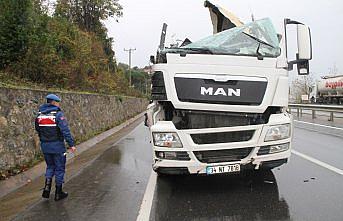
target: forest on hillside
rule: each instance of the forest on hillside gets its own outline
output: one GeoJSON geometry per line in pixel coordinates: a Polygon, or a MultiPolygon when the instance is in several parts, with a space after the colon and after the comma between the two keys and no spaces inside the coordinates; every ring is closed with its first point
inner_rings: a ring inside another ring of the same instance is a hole
{"type": "Polygon", "coordinates": [[[133,87],[129,87],[129,75],[128,66],[124,64],[118,65],[115,58],[115,53],[112,47],[113,39],[108,37],[107,30],[102,21],[111,18],[119,19],[123,14],[123,8],[117,0],[0,0],[0,84],[23,85],[45,89],[49,88],[100,93],[141,96],[147,92],[147,87],[148,76],[143,70],[136,67],[131,71],[133,87]]]}

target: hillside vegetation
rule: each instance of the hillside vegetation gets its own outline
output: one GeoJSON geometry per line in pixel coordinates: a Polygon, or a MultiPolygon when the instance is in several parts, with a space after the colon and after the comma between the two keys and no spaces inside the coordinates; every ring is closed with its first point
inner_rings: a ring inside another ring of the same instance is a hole
{"type": "Polygon", "coordinates": [[[54,1],[42,0],[6,0],[0,2],[0,83],[5,84],[32,85],[37,87],[83,91],[100,93],[121,94],[137,96],[142,94],[137,90],[128,86],[128,80],[127,71],[122,68],[118,68],[115,58],[115,53],[112,48],[113,39],[108,37],[107,30],[102,21],[111,17],[117,19],[122,16],[122,7],[117,0],[58,0],[54,1]]]}

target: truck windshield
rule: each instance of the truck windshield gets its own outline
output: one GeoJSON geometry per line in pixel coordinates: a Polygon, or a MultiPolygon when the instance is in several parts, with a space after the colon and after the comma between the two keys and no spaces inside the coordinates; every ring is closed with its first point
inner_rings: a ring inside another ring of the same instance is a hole
{"type": "Polygon", "coordinates": [[[191,43],[186,46],[177,49],[175,48],[168,52],[175,53],[183,52],[186,53],[223,54],[233,55],[250,56],[277,57],[280,55],[281,51],[277,34],[269,18],[264,19],[253,22],[218,33],[195,42],[191,43]]]}

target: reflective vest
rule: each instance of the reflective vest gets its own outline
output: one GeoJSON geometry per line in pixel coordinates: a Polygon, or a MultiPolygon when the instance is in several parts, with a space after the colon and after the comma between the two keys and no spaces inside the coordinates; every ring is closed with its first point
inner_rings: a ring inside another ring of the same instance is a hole
{"type": "Polygon", "coordinates": [[[43,113],[39,112],[35,122],[36,122],[36,127],[38,127],[38,131],[41,142],[45,142],[64,141],[64,138],[58,126],[57,127],[56,117],[57,111],[53,111],[48,113],[43,113]]]}

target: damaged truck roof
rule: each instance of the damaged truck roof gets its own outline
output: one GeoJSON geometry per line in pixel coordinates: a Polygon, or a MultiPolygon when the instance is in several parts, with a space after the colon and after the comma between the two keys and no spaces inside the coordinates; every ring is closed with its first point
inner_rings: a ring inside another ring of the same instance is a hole
{"type": "Polygon", "coordinates": [[[244,23],[240,21],[240,19],[232,13],[217,4],[214,4],[207,0],[203,3],[205,7],[209,8],[210,15],[213,27],[213,34],[215,34],[222,31],[236,27],[242,26],[244,23]]]}

